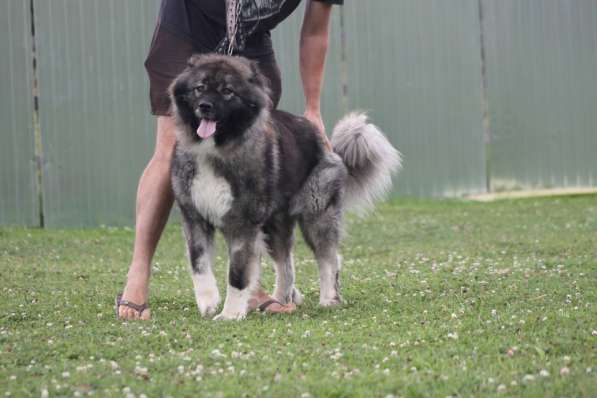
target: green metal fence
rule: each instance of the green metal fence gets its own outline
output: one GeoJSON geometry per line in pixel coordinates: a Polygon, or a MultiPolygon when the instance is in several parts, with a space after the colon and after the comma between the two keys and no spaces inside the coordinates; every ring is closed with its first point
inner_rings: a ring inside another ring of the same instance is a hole
{"type": "Polygon", "coordinates": [[[597,184],[597,32],[597,0],[562,1],[558,0],[483,0],[483,25],[486,39],[488,96],[491,134],[490,156],[491,186],[493,190],[524,188],[593,186],[597,184]]]}
{"type": "Polygon", "coordinates": [[[35,1],[35,15],[39,86],[39,116],[43,145],[43,191],[45,223],[49,226],[78,225],[116,225],[130,223],[134,216],[136,183],[150,155],[155,137],[154,122],[148,113],[147,84],[143,63],[152,35],[158,2],[143,0],[53,0],[49,1],[35,1]]]}
{"type": "MultiPolygon", "coordinates": [[[[418,196],[458,196],[491,190],[596,185],[597,111],[597,3],[593,0],[378,0],[369,2],[348,0],[345,6],[334,10],[322,105],[328,131],[342,114],[353,108],[366,109],[404,154],[405,168],[396,181],[396,194],[418,196]]],[[[159,0],[0,0],[0,133],[0,224],[40,225],[42,214],[47,227],[132,224],[136,184],[155,142],[155,122],[148,112],[147,81],[143,65],[158,10],[159,0]],[[36,130],[33,94],[36,76],[39,95],[39,126],[36,130]],[[35,28],[37,71],[34,77],[32,23],[35,28]],[[36,148],[36,131],[41,139],[36,148]]],[[[276,55],[282,70],[284,86],[281,107],[299,113],[303,111],[304,102],[298,70],[298,45],[302,13],[301,8],[274,32],[276,55]]]]}
{"type": "Polygon", "coordinates": [[[466,193],[477,193],[485,190],[485,162],[481,108],[481,73],[480,40],[477,5],[477,0],[446,1],[442,0],[385,1],[350,2],[346,8],[346,27],[350,107],[368,109],[374,119],[390,136],[404,154],[405,168],[396,181],[397,193],[420,196],[459,196],[466,193]]]}
{"type": "Polygon", "coordinates": [[[32,70],[31,59],[32,53],[30,11],[28,2],[20,0],[1,0],[0,6],[0,96],[0,223],[7,224],[38,225],[38,198],[36,188],[36,165],[33,120],[32,70]]]}

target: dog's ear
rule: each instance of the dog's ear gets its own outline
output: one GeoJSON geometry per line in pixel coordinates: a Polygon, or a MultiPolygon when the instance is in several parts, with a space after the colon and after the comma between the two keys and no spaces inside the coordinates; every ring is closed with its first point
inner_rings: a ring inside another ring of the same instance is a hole
{"type": "Polygon", "coordinates": [[[258,64],[254,61],[248,61],[251,69],[252,75],[249,79],[250,82],[259,86],[268,91],[270,90],[270,82],[268,78],[260,71],[258,64]]]}
{"type": "Polygon", "coordinates": [[[194,67],[199,66],[202,62],[202,61],[205,56],[205,54],[193,54],[187,61],[187,66],[190,67],[194,67]]]}
{"type": "Polygon", "coordinates": [[[171,101],[171,107],[170,112],[186,125],[191,126],[192,129],[196,129],[199,123],[194,113],[192,104],[190,101],[190,97],[191,89],[188,83],[187,77],[189,76],[184,71],[180,76],[176,78],[169,88],[169,93],[171,101]]]}
{"type": "Polygon", "coordinates": [[[175,99],[179,100],[184,98],[190,90],[189,86],[186,79],[181,75],[175,79],[171,84],[168,90],[170,95],[171,99],[175,99]]]}
{"type": "Polygon", "coordinates": [[[249,65],[251,70],[251,76],[248,80],[250,83],[260,88],[261,94],[260,99],[254,103],[261,103],[265,107],[269,109],[273,108],[273,104],[271,98],[271,84],[269,78],[262,73],[259,68],[257,62],[253,61],[249,61],[249,65]]]}

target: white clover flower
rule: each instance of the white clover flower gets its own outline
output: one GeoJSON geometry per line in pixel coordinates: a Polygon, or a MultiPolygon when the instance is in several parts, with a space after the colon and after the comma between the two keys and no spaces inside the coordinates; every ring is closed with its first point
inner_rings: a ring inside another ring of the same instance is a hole
{"type": "Polygon", "coordinates": [[[148,378],[149,374],[148,372],[148,368],[144,367],[136,366],[134,370],[134,373],[138,376],[142,377],[143,378],[148,378]]]}
{"type": "Polygon", "coordinates": [[[539,373],[540,376],[546,378],[544,377],[549,377],[550,375],[548,371],[544,369],[542,369],[539,373]]]}
{"type": "Polygon", "coordinates": [[[213,359],[224,358],[225,356],[219,349],[215,349],[211,351],[210,355],[213,359]]]}
{"type": "Polygon", "coordinates": [[[535,380],[535,376],[530,374],[528,374],[523,377],[522,381],[526,383],[533,382],[535,380]]]}

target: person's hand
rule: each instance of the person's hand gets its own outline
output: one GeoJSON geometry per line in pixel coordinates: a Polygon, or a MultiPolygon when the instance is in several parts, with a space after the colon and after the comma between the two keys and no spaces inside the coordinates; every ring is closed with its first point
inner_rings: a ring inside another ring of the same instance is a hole
{"type": "Polygon", "coordinates": [[[315,125],[321,135],[326,148],[330,151],[332,151],[332,147],[331,143],[326,135],[325,130],[325,126],[322,119],[320,112],[307,109],[304,114],[305,118],[315,125]]]}

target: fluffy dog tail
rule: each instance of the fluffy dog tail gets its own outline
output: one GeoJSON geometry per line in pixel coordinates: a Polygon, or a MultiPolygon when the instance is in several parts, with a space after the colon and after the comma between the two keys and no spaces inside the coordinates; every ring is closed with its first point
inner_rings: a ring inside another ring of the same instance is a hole
{"type": "Polygon", "coordinates": [[[392,183],[392,174],[400,169],[402,160],[400,152],[394,148],[377,126],[370,123],[366,114],[362,112],[353,112],[342,118],[334,128],[331,139],[333,149],[341,158],[345,164],[349,173],[346,191],[346,204],[348,208],[359,214],[363,214],[372,209],[375,202],[385,197],[391,189],[392,183]]]}

